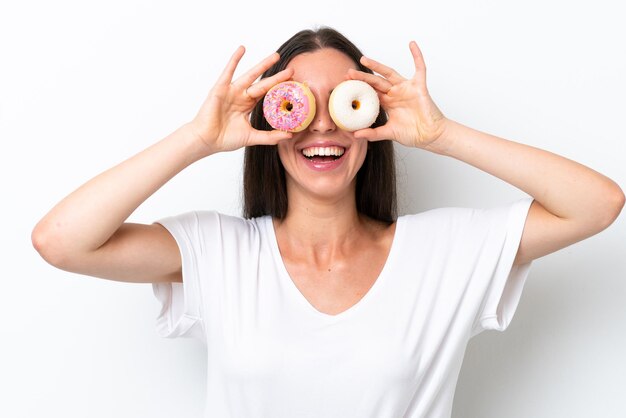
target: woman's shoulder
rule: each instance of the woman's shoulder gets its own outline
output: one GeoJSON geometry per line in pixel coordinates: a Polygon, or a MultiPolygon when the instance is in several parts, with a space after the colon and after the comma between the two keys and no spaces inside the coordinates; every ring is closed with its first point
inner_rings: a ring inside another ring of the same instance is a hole
{"type": "Polygon", "coordinates": [[[524,218],[529,206],[533,198],[522,198],[509,202],[487,207],[457,207],[453,206],[428,209],[420,212],[407,214],[403,215],[398,218],[399,224],[403,223],[405,228],[419,228],[431,230],[436,230],[442,232],[446,230],[459,231],[462,229],[487,229],[495,225],[505,225],[512,218],[524,218]]]}
{"type": "Polygon", "coordinates": [[[187,230],[198,230],[225,233],[242,234],[254,232],[258,232],[270,218],[269,216],[248,219],[243,217],[224,213],[214,210],[194,210],[159,219],[157,222],[165,226],[170,225],[174,225],[187,230]]]}
{"type": "Polygon", "coordinates": [[[449,207],[444,207],[432,208],[417,212],[404,214],[398,217],[398,223],[402,223],[410,225],[424,223],[428,224],[434,221],[443,222],[451,222],[461,220],[465,218],[471,217],[474,212],[481,209],[466,207],[455,207],[451,206],[449,207]]]}

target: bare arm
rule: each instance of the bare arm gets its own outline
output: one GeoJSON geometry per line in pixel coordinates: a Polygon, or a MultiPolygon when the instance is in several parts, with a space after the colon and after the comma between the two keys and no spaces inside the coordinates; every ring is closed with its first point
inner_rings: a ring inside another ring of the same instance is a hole
{"type": "Polygon", "coordinates": [[[550,152],[504,139],[478,131],[452,121],[447,121],[445,130],[441,137],[429,146],[432,151],[458,159],[495,176],[526,192],[535,199],[529,212],[515,263],[522,264],[558,250],[595,234],[609,226],[619,214],[624,204],[624,193],[615,182],[603,175],[581,164],[550,152]]]}
{"type": "Polygon", "coordinates": [[[247,145],[273,144],[292,135],[288,133],[257,131],[250,126],[248,116],[253,107],[272,85],[290,77],[292,70],[286,70],[254,84],[260,74],[278,60],[278,54],[273,54],[233,82],[232,77],[245,49],[241,46],[231,58],[224,71],[194,119],[152,146],[92,179],[62,200],[36,225],[32,233],[33,245],[45,260],[61,269],[113,280],[141,282],[165,282],[182,281],[179,250],[172,236],[161,226],[124,223],[134,210],[168,181],[193,162],[217,152],[234,150],[247,145]]]}
{"type": "Polygon", "coordinates": [[[350,72],[350,77],[368,82],[378,91],[381,103],[389,115],[389,121],[384,126],[355,132],[355,136],[371,140],[392,139],[407,146],[422,148],[463,161],[499,178],[524,191],[535,199],[529,211],[515,263],[524,263],[558,250],[597,233],[612,224],[624,206],[624,193],[615,182],[603,175],[583,165],[547,151],[511,141],[478,131],[447,119],[431,99],[426,86],[426,69],[421,52],[415,42],[411,42],[410,47],[415,66],[415,75],[410,79],[405,79],[394,70],[374,60],[364,57],[362,63],[380,75],[372,75],[354,70],[350,72]]]}
{"type": "Polygon", "coordinates": [[[108,279],[145,282],[150,281],[180,281],[180,259],[177,246],[170,234],[160,225],[123,224],[133,211],[164,184],[189,165],[202,157],[206,151],[186,125],[167,137],[127,160],[93,178],[61,201],[38,223],[32,234],[33,244],[45,260],[61,269],[108,279]]]}

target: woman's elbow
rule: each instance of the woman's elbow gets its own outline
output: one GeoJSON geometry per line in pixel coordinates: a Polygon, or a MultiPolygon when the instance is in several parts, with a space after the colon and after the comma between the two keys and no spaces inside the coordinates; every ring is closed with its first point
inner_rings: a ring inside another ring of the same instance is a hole
{"type": "Polygon", "coordinates": [[[603,215],[600,221],[602,229],[606,228],[614,222],[620,214],[626,202],[626,198],[624,193],[617,183],[612,181],[606,193],[606,200],[603,204],[603,215]]]}
{"type": "Polygon", "coordinates": [[[60,243],[60,239],[52,234],[50,230],[43,222],[39,222],[34,228],[31,233],[31,241],[34,248],[46,262],[55,267],[63,269],[67,261],[67,256],[60,243]]]}

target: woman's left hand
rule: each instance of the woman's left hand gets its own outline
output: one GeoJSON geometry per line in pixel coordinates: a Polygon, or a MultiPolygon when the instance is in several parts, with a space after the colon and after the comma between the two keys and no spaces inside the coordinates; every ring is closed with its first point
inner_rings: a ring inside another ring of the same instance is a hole
{"type": "Polygon", "coordinates": [[[362,138],[372,141],[389,139],[394,140],[406,146],[425,148],[431,145],[441,137],[445,129],[446,119],[430,97],[426,84],[426,69],[421,51],[413,40],[409,45],[415,65],[415,75],[410,79],[406,79],[399,74],[395,70],[365,56],[361,58],[361,63],[379,75],[365,73],[357,70],[350,70],[348,74],[349,78],[365,81],[377,90],[380,99],[381,105],[388,115],[388,121],[385,125],[375,128],[362,129],[354,133],[356,138],[362,138]]]}

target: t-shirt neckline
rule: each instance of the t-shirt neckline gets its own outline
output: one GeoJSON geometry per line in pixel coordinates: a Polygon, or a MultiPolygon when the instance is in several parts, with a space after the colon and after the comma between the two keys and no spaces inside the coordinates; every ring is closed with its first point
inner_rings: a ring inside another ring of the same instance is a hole
{"type": "Polygon", "coordinates": [[[363,297],[354,304],[345,310],[337,314],[327,314],[315,308],[301,292],[297,287],[289,274],[287,270],[279,248],[271,216],[268,215],[263,217],[270,247],[273,257],[279,271],[279,280],[285,283],[285,286],[290,294],[311,314],[323,320],[330,321],[337,321],[351,316],[368,305],[384,284],[394,262],[401,237],[403,231],[404,221],[403,217],[397,217],[394,234],[386,260],[378,276],[373,284],[363,297]]]}

